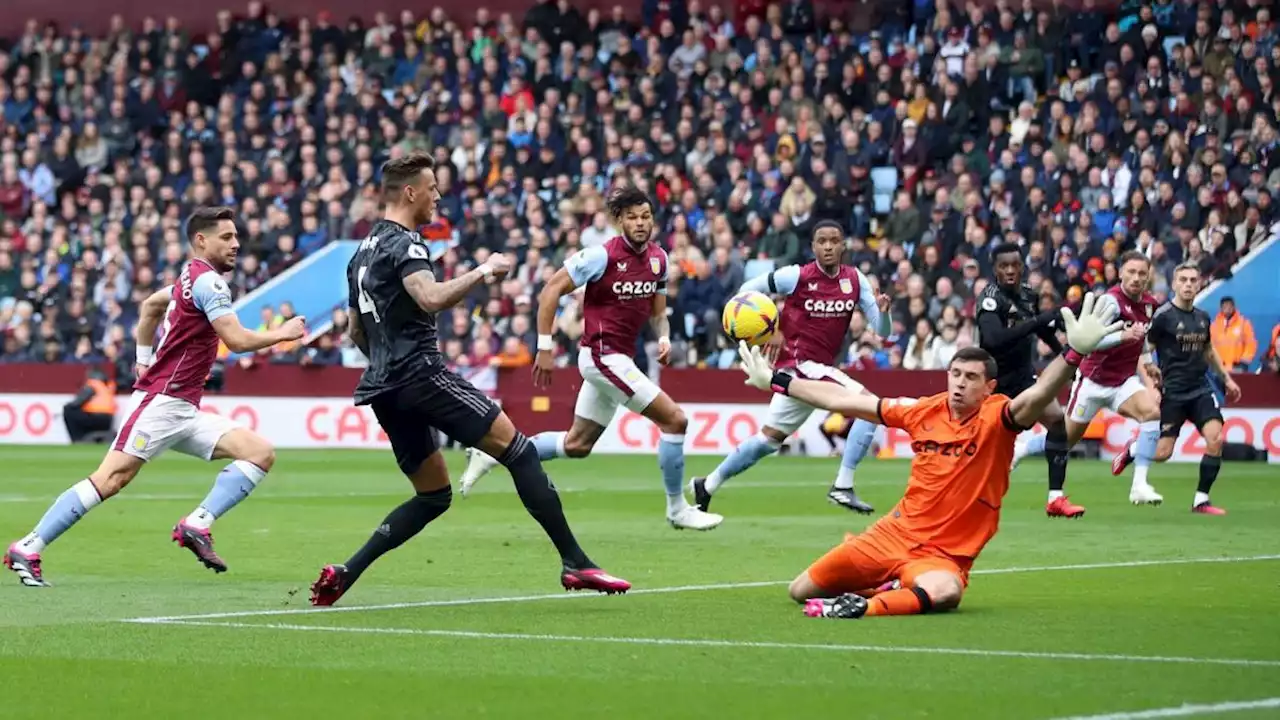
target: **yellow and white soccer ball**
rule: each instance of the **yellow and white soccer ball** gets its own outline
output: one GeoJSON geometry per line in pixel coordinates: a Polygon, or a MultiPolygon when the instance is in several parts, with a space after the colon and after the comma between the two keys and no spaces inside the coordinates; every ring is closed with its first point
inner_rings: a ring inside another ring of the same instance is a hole
{"type": "Polygon", "coordinates": [[[723,331],[732,339],[746,342],[753,346],[766,344],[778,330],[779,318],[778,309],[772,300],[761,292],[747,291],[738,294],[731,298],[724,308],[722,317],[723,331]]]}

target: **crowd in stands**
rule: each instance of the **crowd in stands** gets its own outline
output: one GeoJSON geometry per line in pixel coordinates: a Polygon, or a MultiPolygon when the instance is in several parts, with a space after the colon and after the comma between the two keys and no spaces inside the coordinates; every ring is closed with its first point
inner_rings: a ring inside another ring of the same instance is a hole
{"type": "MultiPolygon", "coordinates": [[[[821,219],[840,221],[848,231],[848,258],[893,298],[893,336],[881,343],[857,316],[846,360],[855,367],[937,368],[974,339],[974,299],[991,277],[989,248],[1003,240],[1026,246],[1030,282],[1048,308],[1115,279],[1114,259],[1127,249],[1142,248],[1155,260],[1155,294],[1165,297],[1172,266],[1193,259],[1213,278],[1280,231],[1280,31],[1262,0],[1125,0],[1105,10],[1026,0],[958,3],[928,0],[828,4],[820,16],[810,0],[740,0],[726,8],[699,0],[645,0],[638,23],[623,9],[581,12],[565,0],[541,0],[521,18],[477,8],[471,18],[411,12],[359,18],[281,17],[255,0],[241,13],[218,12],[210,32],[193,32],[172,20],[114,24],[102,37],[34,20],[0,54],[0,362],[114,361],[127,374],[136,302],[174,279],[187,253],[180,222],[196,204],[227,204],[240,212],[242,250],[231,285],[242,296],[334,239],[363,237],[377,216],[380,163],[414,149],[432,152],[443,197],[437,222],[423,229],[447,278],[502,250],[520,259],[516,273],[440,318],[443,349],[456,366],[528,365],[535,336],[532,314],[540,285],[574,252],[616,234],[602,208],[602,195],[617,181],[638,184],[654,198],[661,241],[671,255],[670,303],[677,364],[725,364],[732,357],[719,330],[719,309],[747,276],[809,258],[809,230],[821,219]]],[[[346,321],[338,308],[333,331],[307,347],[284,347],[240,362],[359,363],[340,336],[346,321]]],[[[566,351],[582,331],[579,299],[571,296],[558,313],[557,336],[566,351]]],[[[1275,363],[1277,333],[1251,358],[1275,363]]],[[[291,308],[265,310],[266,325],[289,316],[291,308]]]]}

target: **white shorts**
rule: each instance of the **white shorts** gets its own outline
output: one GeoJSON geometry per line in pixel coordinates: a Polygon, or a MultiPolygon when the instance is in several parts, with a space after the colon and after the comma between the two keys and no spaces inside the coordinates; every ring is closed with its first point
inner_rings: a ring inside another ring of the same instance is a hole
{"type": "Polygon", "coordinates": [[[637,413],[642,413],[662,391],[658,386],[639,370],[630,357],[620,354],[599,355],[587,348],[580,348],[578,362],[579,369],[584,382],[577,398],[575,409],[575,415],[607,427],[612,421],[619,406],[623,406],[637,413]]]}
{"type": "Polygon", "coordinates": [[[222,436],[240,427],[239,423],[220,415],[204,412],[188,401],[165,395],[137,391],[132,394],[126,420],[118,434],[112,448],[147,461],[170,449],[205,460],[212,459],[215,447],[222,436]]]}
{"type": "MultiPolygon", "coordinates": [[[[771,400],[765,426],[778,430],[788,436],[800,428],[816,408],[799,400],[785,395],[775,394],[771,400]]],[[[831,381],[847,388],[859,391],[864,390],[863,386],[847,376],[844,372],[829,366],[807,361],[799,364],[794,374],[798,377],[806,379],[831,381]]]]}
{"type": "Polygon", "coordinates": [[[1082,376],[1077,378],[1073,384],[1066,412],[1067,419],[1081,425],[1090,423],[1098,412],[1104,408],[1116,412],[1130,398],[1146,389],[1145,385],[1136,375],[1128,378],[1119,386],[1112,387],[1102,385],[1082,376]]]}

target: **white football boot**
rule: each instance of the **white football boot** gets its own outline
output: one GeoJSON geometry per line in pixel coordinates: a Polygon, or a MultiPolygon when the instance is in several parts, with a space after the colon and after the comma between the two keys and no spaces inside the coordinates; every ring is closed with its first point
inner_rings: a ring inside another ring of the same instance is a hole
{"type": "Polygon", "coordinates": [[[467,497],[474,484],[498,466],[499,462],[487,454],[471,447],[467,452],[469,457],[467,466],[460,478],[460,491],[463,497],[467,497]]]}

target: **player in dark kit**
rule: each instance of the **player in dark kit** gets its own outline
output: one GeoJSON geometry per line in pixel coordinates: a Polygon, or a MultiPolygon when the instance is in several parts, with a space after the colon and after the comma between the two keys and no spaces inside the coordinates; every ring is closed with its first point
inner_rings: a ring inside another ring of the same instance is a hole
{"type": "MultiPolygon", "coordinates": [[[[1178,266],[1174,274],[1174,298],[1155,312],[1147,336],[1148,342],[1154,348],[1162,382],[1160,413],[1161,429],[1154,460],[1161,463],[1170,457],[1183,425],[1188,420],[1198,429],[1205,441],[1205,451],[1199,467],[1199,481],[1191,512],[1212,515],[1225,515],[1226,511],[1211,504],[1209,494],[1220,470],[1223,439],[1223,418],[1217,397],[1206,375],[1210,369],[1223,380],[1228,400],[1238,401],[1241,394],[1239,386],[1233,381],[1210,341],[1211,318],[1206,312],[1194,307],[1194,299],[1200,288],[1201,278],[1199,266],[1192,261],[1178,266]]],[[[1129,450],[1123,457],[1132,458],[1134,453],[1129,450]]],[[[1127,466],[1127,461],[1120,465],[1120,470],[1127,466]]]]}
{"type": "Polygon", "coordinates": [[[450,507],[452,492],[448,471],[433,434],[438,429],[461,443],[484,450],[509,469],[522,502],[559,550],[563,566],[560,580],[565,590],[595,590],[612,594],[626,592],[631,585],[600,570],[579,546],[566,521],[556,489],[543,471],[536,449],[489,398],[444,366],[437,335],[436,314],[459,303],[478,284],[501,280],[511,268],[511,260],[500,254],[491,255],[484,264],[448,282],[437,282],[426,245],[413,229],[431,222],[440,196],[430,155],[412,154],[383,164],[382,189],[387,209],[348,266],[350,337],[370,361],[355,392],[356,405],[370,405],[390,443],[397,463],[417,494],[390,513],[362,548],[343,565],[327,565],[312,587],[312,605],[332,606],[377,558],[407,541],[450,507]]]}
{"type": "MultiPolygon", "coordinates": [[[[996,393],[1012,398],[1034,385],[1036,377],[1032,366],[1037,338],[1044,341],[1056,355],[1063,351],[1054,331],[1060,317],[1056,310],[1037,313],[1038,300],[1034,291],[1023,282],[1024,264],[1019,245],[1003,242],[992,250],[995,283],[986,288],[978,301],[977,316],[980,346],[995,358],[998,369],[996,393]]],[[[1076,518],[1085,514],[1085,508],[1071,503],[1064,490],[1068,452],[1065,418],[1061,404],[1055,398],[1046,408],[1041,421],[1047,431],[1044,435],[1032,438],[1031,442],[1042,444],[1048,467],[1049,490],[1045,513],[1050,517],[1076,518]]]]}

